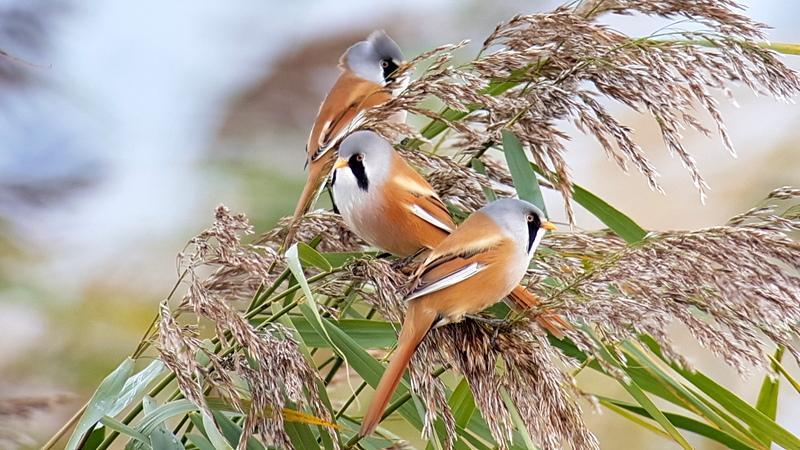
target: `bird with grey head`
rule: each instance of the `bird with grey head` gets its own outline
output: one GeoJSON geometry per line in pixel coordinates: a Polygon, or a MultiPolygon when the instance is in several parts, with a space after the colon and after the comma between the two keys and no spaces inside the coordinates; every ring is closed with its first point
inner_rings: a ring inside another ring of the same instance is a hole
{"type": "Polygon", "coordinates": [[[370,34],[365,41],[361,41],[351,46],[342,57],[341,64],[361,78],[385,85],[389,82],[394,80],[394,75],[404,59],[399,46],[382,30],[377,30],[370,34]]]}
{"type": "Polygon", "coordinates": [[[343,139],[339,149],[339,158],[334,164],[331,186],[334,204],[349,228],[367,242],[380,249],[399,256],[408,256],[432,248],[456,228],[447,208],[427,181],[406,162],[393,148],[390,142],[371,130],[363,130],[352,133],[343,139]]]}
{"type": "MultiPolygon", "coordinates": [[[[292,242],[301,217],[311,208],[329,175],[336,156],[336,148],[344,136],[361,126],[365,118],[365,110],[380,105],[394,98],[409,82],[408,75],[398,79],[398,68],[403,64],[403,56],[398,45],[381,29],[370,34],[366,40],[358,42],[347,49],[340,59],[341,74],[321,104],[318,114],[310,133],[306,146],[308,177],[295,209],[284,243],[284,248],[288,248],[292,242]]],[[[392,122],[405,122],[406,111],[401,111],[386,119],[392,122]]]]}
{"type": "Polygon", "coordinates": [[[360,434],[365,437],[375,429],[413,354],[431,329],[460,321],[484,310],[508,295],[524,277],[534,252],[546,231],[555,228],[537,207],[525,201],[517,199],[499,199],[485,206],[471,215],[453,232],[432,249],[412,278],[410,291],[405,299],[407,309],[395,352],[376,389],[375,395],[363,419],[360,434]]]}

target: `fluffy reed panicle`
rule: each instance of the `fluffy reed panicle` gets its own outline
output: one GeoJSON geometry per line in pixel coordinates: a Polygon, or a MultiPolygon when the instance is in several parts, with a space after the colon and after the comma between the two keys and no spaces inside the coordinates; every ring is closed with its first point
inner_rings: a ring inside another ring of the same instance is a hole
{"type": "MultiPolygon", "coordinates": [[[[698,341],[743,374],[767,361],[764,357],[768,341],[785,346],[798,358],[800,353],[793,342],[800,319],[800,244],[787,236],[791,231],[800,229],[800,217],[776,215],[776,205],[767,205],[736,217],[726,225],[696,231],[652,233],[640,243],[628,246],[620,238],[600,233],[575,233],[549,236],[544,244],[555,253],[542,255],[539,269],[534,271],[532,285],[545,300],[545,306],[554,307],[574,321],[596,324],[608,340],[621,341],[646,332],[657,340],[667,356],[686,366],[692,367],[670,343],[666,327],[675,320],[682,323],[698,341]],[[557,287],[547,287],[542,281],[547,276],[558,280],[557,287]]],[[[783,188],[768,196],[768,201],[797,199],[800,195],[797,189],[783,188]]],[[[575,337],[575,342],[587,342],[580,337],[575,337]]]]}
{"type": "MultiPolygon", "coordinates": [[[[218,207],[214,225],[190,241],[190,252],[181,255],[182,266],[188,273],[189,287],[181,306],[183,310],[191,311],[197,319],[207,319],[212,323],[219,341],[219,348],[214,352],[201,346],[195,326],[181,326],[166,304],[162,303],[159,327],[159,348],[163,361],[175,373],[180,389],[187,398],[208,412],[203,390],[207,387],[212,388],[246,416],[238,448],[245,448],[247,440],[255,432],[266,442],[283,448],[293,448],[285,432],[282,411],[289,400],[301,408],[307,407],[318,417],[330,422],[330,413],[320,399],[317,388],[318,376],[299,351],[291,333],[276,325],[255,327],[228,302],[240,296],[240,288],[230,289],[230,284],[255,278],[266,284],[271,278],[270,268],[273,263],[282,263],[274,251],[266,247],[242,245],[241,235],[252,231],[244,215],[233,216],[225,207],[218,207]],[[233,379],[234,373],[246,382],[248,393],[244,396],[233,379]],[[195,359],[201,351],[210,361],[203,366],[195,359]],[[200,273],[204,269],[212,269],[211,275],[204,279],[200,273]]],[[[248,297],[254,296],[257,288],[249,290],[248,297]]]]}
{"type": "Polygon", "coordinates": [[[249,300],[261,284],[268,284],[275,278],[276,268],[283,268],[284,261],[274,248],[257,244],[246,246],[241,243],[242,236],[254,234],[252,228],[243,215],[232,215],[226,207],[221,206],[216,209],[214,222],[211,228],[205,230],[189,242],[187,246],[192,251],[188,253],[186,249],[178,255],[179,268],[187,270],[202,292],[211,292],[230,301],[235,300],[249,300]],[[207,269],[213,268],[214,272],[206,278],[196,277],[195,269],[202,266],[207,269]]]}
{"type": "Polygon", "coordinates": [[[756,22],[744,15],[737,12],[743,8],[736,0],[702,0],[698,1],[684,0],[583,0],[576,6],[575,10],[578,15],[590,18],[606,12],[612,12],[618,14],[626,14],[639,13],[652,16],[656,15],[674,19],[684,18],[704,25],[720,33],[738,36],[744,39],[758,39],[763,38],[763,31],[767,26],[756,22]]]}
{"type": "MultiPolygon", "coordinates": [[[[339,214],[319,209],[308,213],[303,216],[297,226],[297,242],[309,242],[318,237],[322,239],[316,249],[326,252],[349,251],[364,247],[365,243],[347,228],[339,214]]],[[[260,236],[257,242],[273,250],[277,250],[282,242],[287,232],[287,228],[292,221],[289,216],[281,219],[276,227],[260,236]]]]}
{"type": "Polygon", "coordinates": [[[435,330],[426,346],[421,348],[422,360],[429,360],[438,354],[439,361],[447,361],[468,380],[476,402],[488,424],[495,440],[504,448],[511,443],[512,433],[510,413],[503,397],[504,393],[514,403],[530,434],[540,448],[548,450],[565,448],[582,449],[599,449],[597,441],[583,421],[577,400],[579,395],[571,378],[562,368],[571,367],[571,362],[549,344],[542,330],[531,322],[525,321],[513,327],[503,328],[498,332],[473,321],[466,321],[459,325],[435,330]],[[498,361],[503,369],[498,370],[498,361]]]}
{"type": "Polygon", "coordinates": [[[205,412],[210,414],[206,404],[202,383],[204,370],[198,362],[196,356],[201,348],[201,342],[194,327],[181,326],[176,320],[165,301],[160,306],[160,319],[159,324],[158,347],[161,359],[168,368],[175,374],[178,384],[185,398],[204,409],[205,412]]]}
{"type": "Polygon", "coordinates": [[[618,121],[601,100],[604,96],[655,118],[668,151],[679,157],[704,200],[708,187],[697,167],[694,158],[682,144],[683,129],[688,127],[707,135],[711,132],[702,123],[704,115],[711,119],[726,149],[735,155],[713,91],[728,93],[729,82],[741,82],[756,92],[785,100],[800,91],[800,78],[779,61],[775,53],[751,42],[763,38],[764,26],[738,13],[739,4],[728,0],[687,1],[683,0],[643,1],[594,0],[583,2],[575,9],[561,7],[550,13],[519,15],[499,25],[485,41],[479,58],[467,66],[448,65],[453,51],[463,45],[443,46],[423,56],[436,60],[394,100],[370,111],[366,125],[392,137],[384,119],[401,109],[441,120],[459,134],[464,151],[473,152],[499,143],[501,129],[512,129],[526,146],[534,162],[554,175],[553,180],[566,201],[568,217],[573,220],[571,204],[571,176],[564,157],[567,135],[557,127],[559,121],[572,122],[581,131],[594,137],[608,158],[626,172],[630,163],[641,172],[653,189],[661,191],[657,171],[641,147],[633,139],[631,129],[618,121]],[[647,38],[634,38],[592,21],[601,13],[640,14],[687,20],[703,26],[704,31],[682,31],[667,29],[647,38]],[[434,96],[451,109],[462,112],[455,121],[452,115],[436,113],[419,108],[421,101],[434,96]]]}

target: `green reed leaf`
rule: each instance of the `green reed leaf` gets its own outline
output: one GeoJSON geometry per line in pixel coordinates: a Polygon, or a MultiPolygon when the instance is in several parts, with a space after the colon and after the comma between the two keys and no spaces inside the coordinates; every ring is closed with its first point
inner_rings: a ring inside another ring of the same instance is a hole
{"type": "MultiPolygon", "coordinates": [[[[768,373],[764,377],[758,396],[756,404],[756,409],[760,411],[772,420],[776,420],[780,382],[780,378],[774,377],[768,373]]],[[[779,365],[784,353],[785,348],[781,346],[777,349],[773,357],[772,368],[772,373],[777,373],[779,365]]],[[[770,445],[771,441],[767,436],[761,435],[756,431],[754,431],[765,444],[770,445]]]]}
{"type": "Polygon", "coordinates": [[[542,193],[535,173],[525,153],[520,141],[512,131],[507,129],[502,129],[503,149],[519,198],[530,202],[538,207],[547,215],[547,212],[542,193]]]}
{"type": "Polygon", "coordinates": [[[117,368],[102,381],[89,401],[85,411],[83,415],[77,424],[75,430],[69,440],[66,447],[67,450],[75,450],[87,432],[94,427],[94,425],[115,408],[125,385],[133,370],[134,362],[131,358],[126,358],[117,368]]]}
{"type": "Polygon", "coordinates": [[[674,363],[669,361],[664,357],[655,341],[648,337],[643,337],[642,341],[649,347],[651,351],[668,364],[684,378],[715,401],[727,411],[737,417],[750,426],[753,431],[758,433],[773,442],[785,448],[800,448],[800,439],[778,424],[772,419],[724,387],[701,372],[687,370],[674,363]]]}

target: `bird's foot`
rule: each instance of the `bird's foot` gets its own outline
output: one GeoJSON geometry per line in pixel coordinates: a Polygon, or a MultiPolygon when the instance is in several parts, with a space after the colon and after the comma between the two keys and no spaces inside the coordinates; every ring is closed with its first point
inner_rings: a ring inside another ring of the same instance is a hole
{"type": "Polygon", "coordinates": [[[413,256],[400,258],[391,263],[392,269],[398,272],[402,273],[406,275],[411,275],[416,270],[418,265],[414,261],[414,255],[413,256]]]}
{"type": "Polygon", "coordinates": [[[468,318],[475,321],[489,325],[493,327],[500,328],[504,326],[508,323],[505,319],[493,318],[477,315],[466,314],[464,317],[468,318]]]}
{"type": "Polygon", "coordinates": [[[497,339],[499,335],[500,331],[508,327],[509,323],[507,320],[503,319],[484,317],[486,316],[470,315],[464,316],[477,322],[486,324],[493,328],[493,331],[491,340],[491,344],[493,348],[497,348],[497,339]]]}

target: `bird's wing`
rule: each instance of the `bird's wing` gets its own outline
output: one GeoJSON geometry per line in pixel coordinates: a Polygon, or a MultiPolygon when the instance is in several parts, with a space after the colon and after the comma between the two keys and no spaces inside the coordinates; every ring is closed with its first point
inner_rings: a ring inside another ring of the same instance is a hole
{"type": "Polygon", "coordinates": [[[447,267],[443,266],[439,266],[440,269],[450,269],[450,271],[443,275],[431,273],[425,273],[419,278],[419,282],[411,294],[407,296],[406,300],[408,301],[436,292],[464,281],[486,269],[486,265],[477,261],[466,262],[466,260],[460,258],[457,260],[451,260],[447,267]]]}
{"type": "Polygon", "coordinates": [[[340,77],[321,105],[319,113],[309,138],[307,148],[309,161],[315,161],[336,145],[343,137],[360,126],[363,121],[363,111],[371,107],[383,103],[391,98],[391,94],[387,92],[378,84],[370,81],[364,80],[345,72],[340,77]]]}
{"type": "Polygon", "coordinates": [[[350,132],[358,128],[363,121],[363,109],[359,111],[360,102],[356,102],[346,106],[339,114],[331,120],[326,121],[320,133],[316,143],[317,145],[315,152],[310,155],[310,161],[316,161],[337,144],[340,140],[350,132]]]}
{"type": "Polygon", "coordinates": [[[455,231],[436,246],[426,259],[420,268],[422,270],[427,267],[431,267],[442,261],[454,256],[473,255],[487,250],[500,244],[504,238],[499,228],[494,221],[480,211],[473,214],[458,227],[455,231]]]}
{"type": "Polygon", "coordinates": [[[399,188],[397,192],[408,193],[408,199],[405,203],[407,208],[416,216],[437,228],[450,234],[456,228],[447,208],[427,181],[404,161],[399,155],[395,155],[396,159],[393,164],[394,174],[392,181],[399,188]]]}
{"type": "Polygon", "coordinates": [[[409,205],[409,208],[412,213],[432,225],[444,231],[449,232],[453,232],[453,226],[448,215],[447,218],[437,216],[436,212],[441,211],[437,208],[430,208],[432,202],[428,198],[424,198],[409,205]]]}
{"type": "Polygon", "coordinates": [[[472,277],[489,267],[495,260],[494,256],[490,255],[491,250],[503,244],[504,238],[492,221],[481,214],[474,214],[458,228],[458,229],[439,244],[426,259],[417,271],[414,277],[415,287],[406,299],[411,300],[443,289],[452,286],[472,277]]]}

